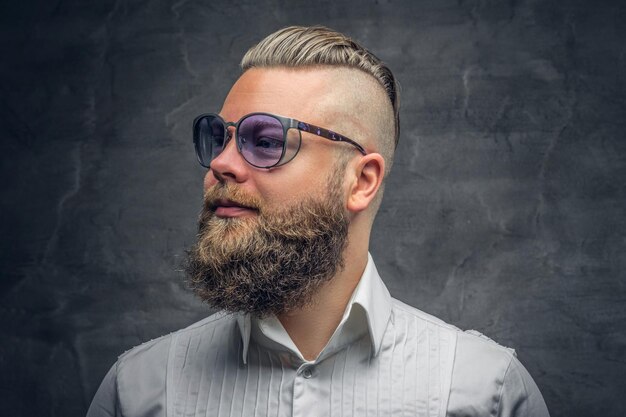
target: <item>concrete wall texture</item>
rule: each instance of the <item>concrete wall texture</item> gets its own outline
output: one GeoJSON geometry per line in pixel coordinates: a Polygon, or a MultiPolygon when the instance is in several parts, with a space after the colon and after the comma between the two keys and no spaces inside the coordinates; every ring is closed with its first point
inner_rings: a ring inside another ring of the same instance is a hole
{"type": "Polygon", "coordinates": [[[626,3],[619,1],[460,0],[210,1],[191,0],[27,1],[0,5],[0,162],[0,274],[0,416],[83,416],[106,370],[124,350],[204,317],[211,312],[187,290],[179,267],[185,251],[194,241],[204,170],[196,163],[189,129],[196,114],[217,110],[238,73],[238,61],[247,48],[272,31],[290,24],[323,24],[350,34],[390,64],[402,84],[402,132],[396,162],[374,230],[371,251],[392,295],[460,327],[476,329],[515,349],[541,388],[553,416],[626,416],[626,252],[626,3]]]}

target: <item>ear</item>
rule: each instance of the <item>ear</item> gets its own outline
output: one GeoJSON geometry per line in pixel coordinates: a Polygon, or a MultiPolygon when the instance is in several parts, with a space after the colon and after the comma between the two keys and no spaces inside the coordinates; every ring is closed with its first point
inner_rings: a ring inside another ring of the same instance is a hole
{"type": "Polygon", "coordinates": [[[353,167],[354,179],[350,189],[347,204],[347,209],[352,212],[360,212],[368,208],[375,197],[384,177],[385,165],[384,157],[377,153],[370,153],[360,158],[359,162],[353,167]]]}

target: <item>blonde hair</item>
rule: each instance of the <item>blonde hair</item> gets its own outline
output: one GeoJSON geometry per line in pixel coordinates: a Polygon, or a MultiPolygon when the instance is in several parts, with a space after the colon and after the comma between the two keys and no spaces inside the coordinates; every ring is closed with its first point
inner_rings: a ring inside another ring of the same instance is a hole
{"type": "Polygon", "coordinates": [[[241,66],[244,71],[254,67],[309,67],[318,65],[337,66],[358,69],[372,76],[384,89],[392,107],[394,120],[394,126],[393,147],[383,142],[383,156],[389,159],[389,169],[399,138],[399,87],[392,72],[382,61],[369,51],[345,35],[325,27],[321,26],[304,27],[300,26],[291,26],[276,31],[248,50],[241,62],[241,66]]]}

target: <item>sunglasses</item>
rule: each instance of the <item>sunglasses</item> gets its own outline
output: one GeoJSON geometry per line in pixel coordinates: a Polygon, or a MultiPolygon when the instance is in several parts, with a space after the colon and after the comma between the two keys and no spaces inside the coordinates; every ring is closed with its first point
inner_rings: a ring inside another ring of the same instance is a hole
{"type": "Polygon", "coordinates": [[[203,167],[209,168],[211,161],[223,151],[232,135],[227,128],[235,127],[235,134],[237,149],[247,163],[257,168],[271,168],[285,164],[293,159],[299,151],[301,143],[301,132],[308,132],[333,141],[349,143],[364,155],[368,154],[363,147],[356,142],[338,133],[313,125],[293,119],[267,113],[252,113],[244,116],[236,123],[226,122],[217,114],[210,113],[198,116],[194,121],[193,126],[194,143],[197,156],[200,163],[203,167]]]}

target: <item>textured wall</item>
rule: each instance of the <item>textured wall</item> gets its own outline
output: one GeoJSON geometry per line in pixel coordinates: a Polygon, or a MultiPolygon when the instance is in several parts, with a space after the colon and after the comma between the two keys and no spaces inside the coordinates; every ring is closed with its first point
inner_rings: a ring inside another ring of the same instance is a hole
{"type": "Polygon", "coordinates": [[[0,216],[0,416],[82,416],[103,375],[121,352],[146,340],[184,326],[209,313],[185,288],[179,266],[185,248],[193,242],[201,197],[202,170],[197,164],[191,147],[190,124],[196,114],[217,109],[238,72],[237,63],[248,46],[275,29],[290,24],[324,24],[353,35],[390,64],[403,86],[402,133],[397,160],[374,232],[371,251],[393,295],[461,327],[481,330],[501,343],[515,348],[539,385],[554,416],[625,416],[626,368],[626,212],[626,8],[621,1],[408,1],[225,1],[5,1],[0,8],[0,131],[1,191],[0,216]]]}

